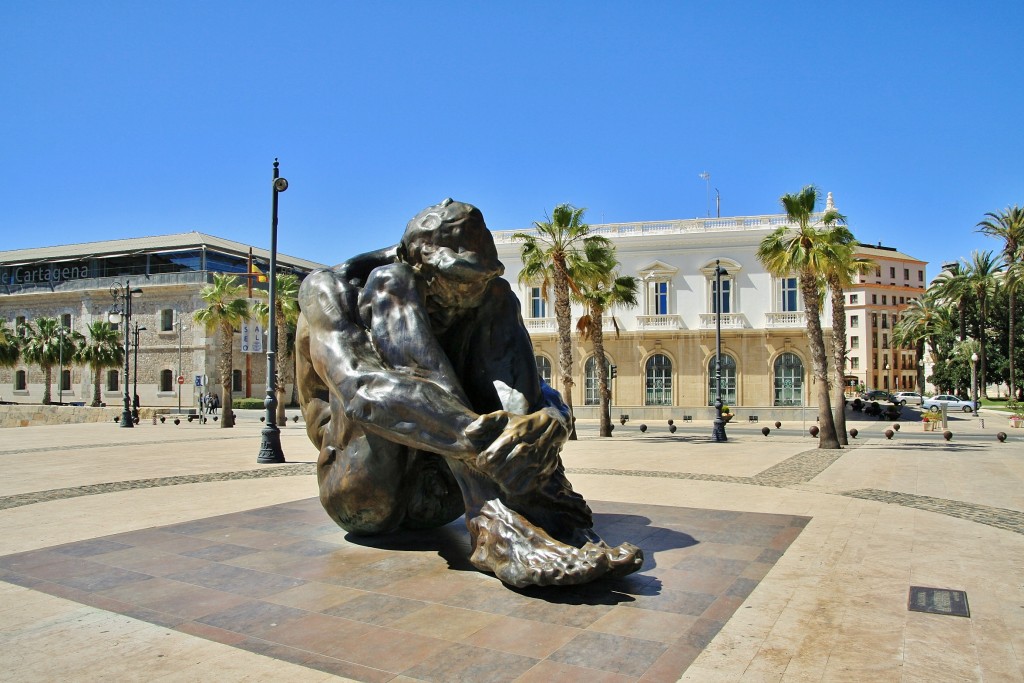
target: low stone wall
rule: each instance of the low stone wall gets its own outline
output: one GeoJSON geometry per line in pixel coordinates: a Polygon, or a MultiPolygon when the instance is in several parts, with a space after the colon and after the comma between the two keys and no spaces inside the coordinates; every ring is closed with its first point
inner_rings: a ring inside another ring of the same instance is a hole
{"type": "MultiPolygon", "coordinates": [[[[0,405],[0,428],[88,423],[93,422],[112,422],[121,416],[122,408],[112,406],[96,408],[89,407],[18,404],[0,405]]],[[[152,419],[153,409],[141,409],[140,420],[152,419]]]]}

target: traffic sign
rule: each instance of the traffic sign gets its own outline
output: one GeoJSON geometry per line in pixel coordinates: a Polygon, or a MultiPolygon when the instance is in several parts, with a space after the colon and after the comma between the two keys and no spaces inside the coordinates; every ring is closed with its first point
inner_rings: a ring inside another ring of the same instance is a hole
{"type": "Polygon", "coordinates": [[[182,386],[185,382],[185,378],[182,374],[177,377],[177,383],[182,386]]]}

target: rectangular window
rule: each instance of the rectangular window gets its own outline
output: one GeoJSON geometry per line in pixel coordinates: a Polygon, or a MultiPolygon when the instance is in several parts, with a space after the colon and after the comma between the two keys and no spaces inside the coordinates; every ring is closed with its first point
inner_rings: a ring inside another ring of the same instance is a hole
{"type": "Polygon", "coordinates": [[[918,278],[919,282],[923,282],[924,278],[923,270],[919,270],[918,273],[918,278]]]}
{"type": "Polygon", "coordinates": [[[882,305],[887,305],[887,295],[882,295],[882,305]]]}
{"type": "Polygon", "coordinates": [[[850,326],[851,328],[855,328],[859,327],[859,315],[853,315],[851,316],[850,317],[850,326]]]}
{"type": "Polygon", "coordinates": [[[232,391],[242,391],[242,371],[238,369],[232,370],[232,391]]]}
{"type": "Polygon", "coordinates": [[[903,278],[905,281],[910,279],[910,272],[908,268],[905,268],[903,272],[903,278]]]}
{"type": "Polygon", "coordinates": [[[896,268],[894,267],[890,267],[890,277],[894,279],[896,276],[896,268]]]}
{"type": "Polygon", "coordinates": [[[72,379],[70,370],[65,369],[61,371],[60,385],[61,391],[70,391],[72,379]]]}
{"type": "Polygon", "coordinates": [[[784,278],[781,283],[782,306],[781,309],[784,312],[798,311],[798,299],[797,278],[784,278]]]}
{"type": "Polygon", "coordinates": [[[882,325],[881,325],[883,329],[887,329],[888,327],[888,317],[886,313],[882,313],[881,319],[882,325]]]}
{"type": "Polygon", "coordinates": [[[859,348],[859,336],[850,336],[850,348],[855,349],[859,348]]]}
{"type": "Polygon", "coordinates": [[[882,338],[882,347],[883,349],[887,349],[889,348],[888,335],[883,333],[882,338]]]}
{"type": "Polygon", "coordinates": [[[61,325],[66,329],[71,329],[72,325],[72,318],[71,314],[63,314],[61,317],[61,325]]]}
{"type": "Polygon", "coordinates": [[[174,313],[173,309],[162,309],[160,316],[160,331],[163,332],[173,331],[174,327],[174,313]]]}
{"type": "Polygon", "coordinates": [[[116,370],[108,370],[106,380],[106,390],[110,392],[115,392],[119,390],[119,372],[116,370]]]}
{"type": "Polygon", "coordinates": [[[875,275],[876,277],[880,277],[881,275],[881,267],[879,266],[880,267],[876,267],[876,271],[875,275]]]}
{"type": "Polygon", "coordinates": [[[850,359],[851,365],[851,369],[855,369],[853,370],[859,369],[859,364],[860,358],[858,357],[853,357],[850,359]]]}
{"type": "Polygon", "coordinates": [[[859,295],[857,294],[851,294],[850,297],[850,303],[851,305],[855,305],[859,304],[859,295]]]}
{"type": "Polygon", "coordinates": [[[872,327],[875,328],[878,326],[878,317],[877,313],[872,313],[872,327]]]}
{"type": "Polygon", "coordinates": [[[877,294],[872,294],[872,304],[877,304],[877,294]]]}
{"type": "MultiPolygon", "coordinates": [[[[721,297],[722,305],[721,313],[726,314],[731,312],[731,279],[721,279],[722,291],[721,297]]],[[[712,300],[710,308],[710,313],[718,313],[717,306],[718,299],[717,292],[716,281],[712,281],[711,286],[712,296],[712,300]]]]}
{"type": "Polygon", "coordinates": [[[17,391],[23,391],[27,390],[27,374],[25,370],[18,370],[15,375],[15,382],[14,389],[17,391]]]}
{"type": "Polygon", "coordinates": [[[653,282],[652,289],[652,300],[651,315],[668,315],[668,281],[653,282]]]}

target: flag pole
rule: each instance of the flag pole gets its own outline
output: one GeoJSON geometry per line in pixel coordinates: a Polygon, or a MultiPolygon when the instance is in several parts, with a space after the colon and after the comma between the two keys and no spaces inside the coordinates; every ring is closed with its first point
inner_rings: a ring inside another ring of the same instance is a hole
{"type": "MultiPolygon", "coordinates": [[[[247,279],[247,297],[250,301],[253,296],[253,250],[250,245],[248,252],[247,279]]],[[[246,364],[245,387],[245,398],[251,398],[251,382],[252,368],[251,353],[245,353],[246,364]]]]}

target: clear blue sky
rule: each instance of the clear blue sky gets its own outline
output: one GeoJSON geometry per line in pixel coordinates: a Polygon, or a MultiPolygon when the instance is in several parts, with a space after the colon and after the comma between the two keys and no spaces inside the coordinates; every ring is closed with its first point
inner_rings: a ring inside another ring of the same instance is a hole
{"type": "Polygon", "coordinates": [[[1024,202],[1023,2],[585,2],[57,2],[37,0],[0,5],[0,132],[4,181],[0,214],[0,250],[195,230],[269,246],[271,164],[276,155],[292,187],[281,197],[279,249],[286,253],[328,263],[396,241],[408,218],[448,195],[480,206],[492,230],[527,227],[563,201],[587,208],[591,223],[698,217],[708,211],[703,170],[721,194],[723,216],[778,213],[778,197],[811,182],[832,193],[860,241],[891,245],[930,262],[931,277],[945,261],[999,244],[973,232],[984,213],[1024,202]]]}

